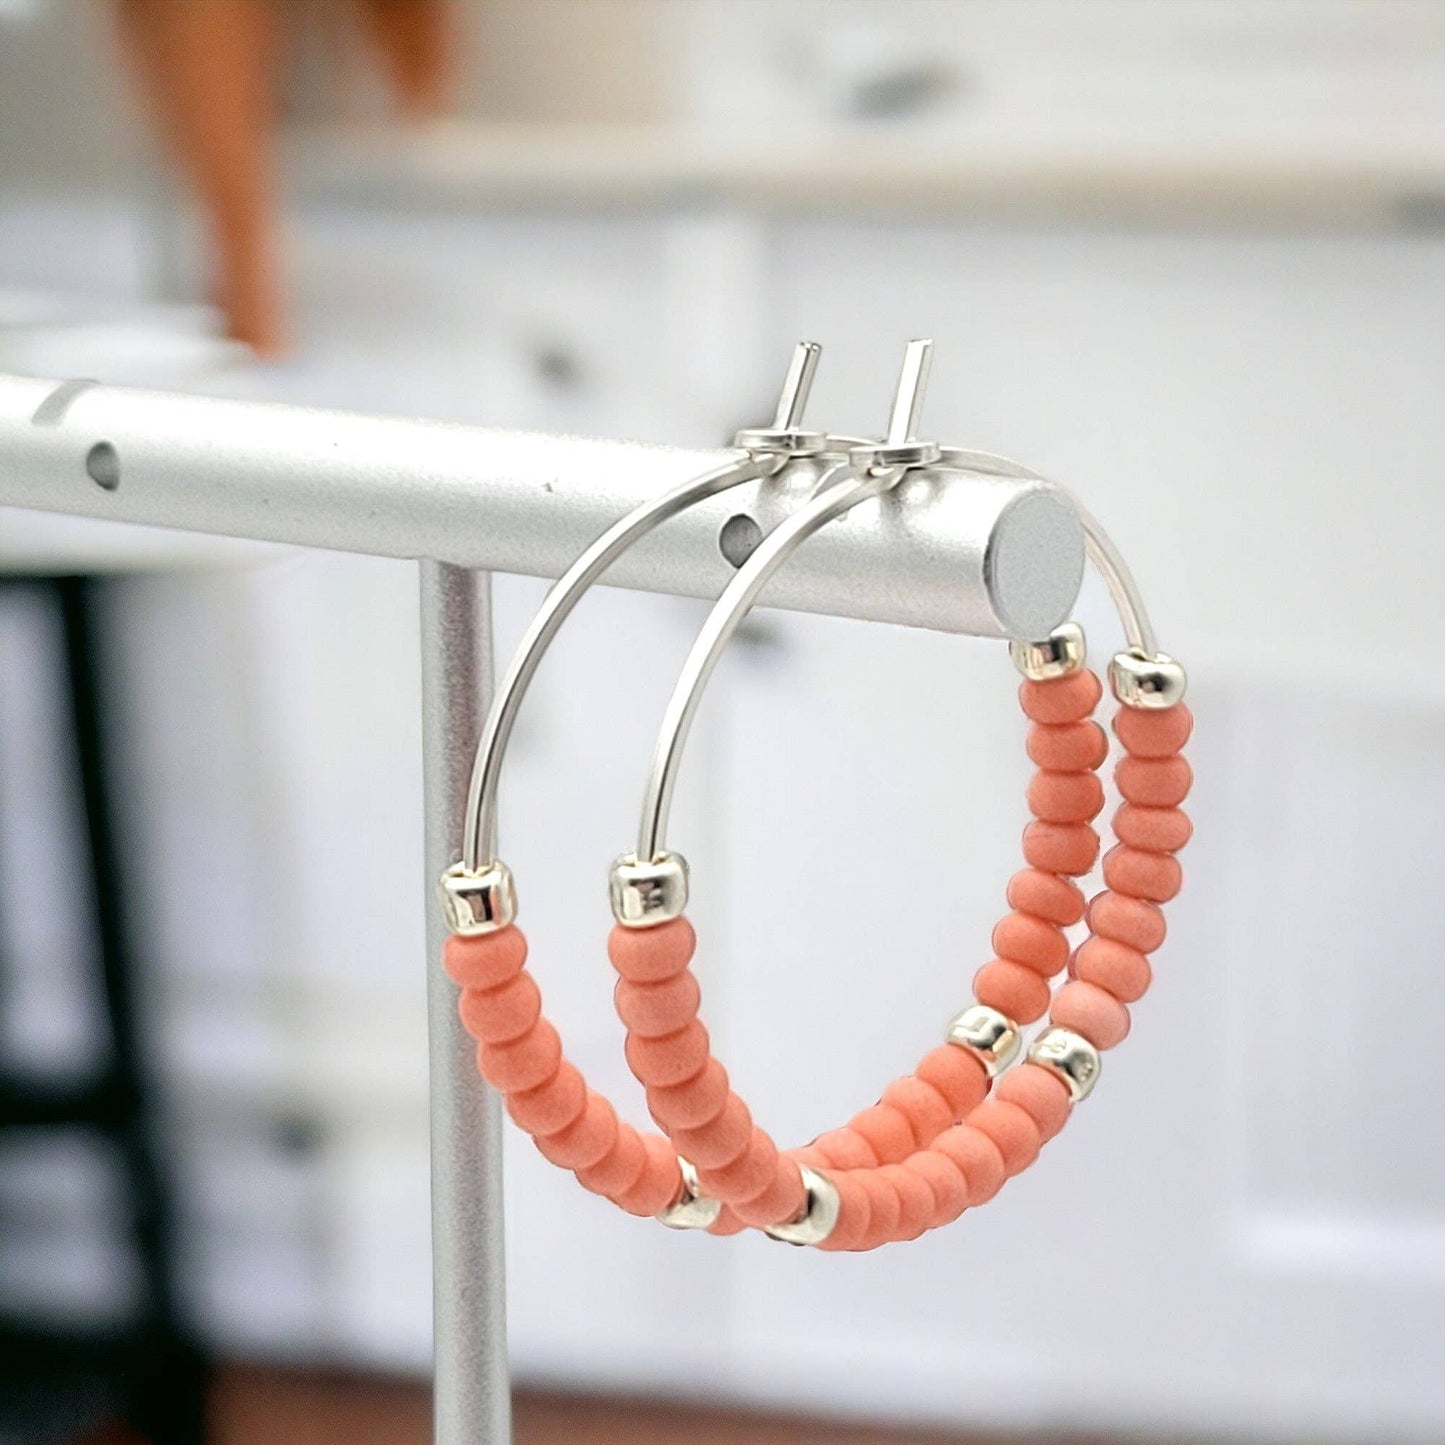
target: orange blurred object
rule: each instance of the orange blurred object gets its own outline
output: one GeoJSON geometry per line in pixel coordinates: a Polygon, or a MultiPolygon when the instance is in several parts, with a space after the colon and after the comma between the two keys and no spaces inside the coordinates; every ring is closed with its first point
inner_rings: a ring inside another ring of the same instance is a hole
{"type": "MultiPolygon", "coordinates": [[[[118,27],[152,109],[163,140],[198,195],[212,235],[217,265],[216,300],[225,315],[228,333],[267,358],[287,350],[286,310],[277,247],[274,146],[276,78],[282,50],[281,5],[267,0],[119,0],[118,27]]],[[[361,21],[373,42],[403,113],[410,119],[432,118],[445,108],[450,88],[450,18],[445,0],[358,0],[361,21]]]]}

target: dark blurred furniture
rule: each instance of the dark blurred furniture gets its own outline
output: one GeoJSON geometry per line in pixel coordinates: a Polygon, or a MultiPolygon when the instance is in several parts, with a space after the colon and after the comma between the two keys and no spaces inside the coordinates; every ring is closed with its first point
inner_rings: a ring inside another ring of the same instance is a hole
{"type": "Polygon", "coordinates": [[[90,895],[77,890],[73,901],[89,908],[95,933],[94,983],[110,1036],[110,1049],[86,1078],[63,1079],[24,1074],[0,1062],[0,1158],[21,1131],[85,1129],[104,1139],[122,1177],[126,1216],[119,1222],[138,1265],[141,1301],[131,1315],[115,1326],[58,1329],[13,1317],[0,1297],[0,1440],[6,1445],[42,1445],[70,1440],[111,1420],[157,1445],[191,1445],[204,1439],[205,1362],[182,1317],[177,1295],[175,1216],[159,1144],[155,1099],[144,1054],[138,969],[132,950],[125,880],[117,864],[119,827],[113,769],[116,754],[106,734],[106,602],[122,581],[75,577],[0,578],[0,594],[23,585],[52,599],[61,619],[64,656],[55,660],[66,672],[74,760],[85,821],[76,869],[90,872],[90,895]]]}

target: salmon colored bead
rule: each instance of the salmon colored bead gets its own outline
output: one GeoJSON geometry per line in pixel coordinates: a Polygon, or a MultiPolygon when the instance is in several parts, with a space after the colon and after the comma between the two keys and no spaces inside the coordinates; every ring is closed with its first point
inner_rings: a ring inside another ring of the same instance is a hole
{"type": "Polygon", "coordinates": [[[1179,756],[1151,759],[1129,755],[1120,760],[1115,771],[1115,781],[1125,801],[1150,807],[1173,808],[1183,802],[1188,795],[1193,779],[1192,771],[1187,761],[1179,756]]]}
{"type": "Polygon", "coordinates": [[[1194,831],[1194,826],[1178,808],[1146,808],[1137,803],[1125,803],[1114,816],[1114,837],[1132,848],[1142,848],[1151,853],[1176,853],[1188,842],[1194,831]]]}
{"type": "Polygon", "coordinates": [[[608,951],[612,964],[621,976],[637,983],[659,982],[672,977],[687,967],[695,953],[696,937],[691,925],[685,917],[678,917],[656,927],[643,929],[633,929],[616,924],[609,934],[608,951]]]}
{"type": "Polygon", "coordinates": [[[1066,772],[1079,772],[1095,769],[1102,765],[1108,753],[1108,739],[1102,728],[1091,720],[1057,724],[1035,723],[1029,730],[1026,746],[1029,759],[1041,768],[1066,772]]]}
{"type": "Polygon", "coordinates": [[[743,1201],[755,1198],[772,1185],[777,1175],[779,1154],[776,1146],[764,1130],[753,1126],[744,1149],[723,1167],[709,1169],[699,1168],[699,1180],[705,1193],[735,1201],[743,1201]]]}
{"type": "Polygon", "coordinates": [[[1137,949],[1113,939],[1095,936],[1082,943],[1074,956],[1071,977],[1100,987],[1123,1003],[1134,1003],[1145,995],[1152,980],[1152,971],[1146,956],[1137,949]]]}
{"type": "Polygon", "coordinates": [[[629,1214],[645,1217],[657,1214],[678,1200],[682,1191],[682,1179],[675,1153],[667,1140],[658,1134],[640,1135],[646,1157],[644,1169],[636,1183],[615,1197],[615,1203],[629,1214]]]}
{"type": "Polygon", "coordinates": [[[826,1240],[819,1245],[820,1249],[833,1252],[853,1250],[869,1231],[871,1220],[868,1192],[858,1175],[840,1169],[829,1176],[837,1189],[839,1197],[839,1212],[837,1222],[826,1240]]]}
{"type": "Polygon", "coordinates": [[[774,1183],[758,1196],[744,1201],[737,1201],[732,1204],[733,1211],[746,1223],[758,1227],[764,1227],[794,1219],[800,1214],[806,1204],[806,1192],[798,1166],[794,1161],[779,1156],[774,1183]]]}
{"type": "Polygon", "coordinates": [[[967,1185],[962,1173],[954,1163],[944,1155],[925,1149],[915,1154],[905,1161],[903,1167],[926,1182],[933,1196],[933,1207],[928,1227],[935,1228],[951,1223],[961,1215],[967,1206],[967,1185]]]}
{"type": "Polygon", "coordinates": [[[926,1181],[919,1175],[905,1168],[902,1163],[881,1165],[880,1173],[899,1201],[899,1221],[889,1241],[908,1241],[920,1237],[928,1227],[934,1208],[933,1192],[926,1181]]]}
{"type": "Polygon", "coordinates": [[[876,1167],[880,1161],[872,1148],[862,1136],[850,1128],[839,1128],[825,1133],[817,1138],[810,1147],[815,1150],[823,1165],[836,1169],[855,1169],[876,1167]]]}
{"type": "Polygon", "coordinates": [[[636,983],[626,978],[619,978],[614,990],[614,1003],[619,1017],[629,1031],[642,1037],[660,1037],[676,1031],[697,1015],[701,994],[697,979],[690,971],[684,970],[672,977],[655,983],[636,983]]]}
{"type": "Polygon", "coordinates": [[[663,1087],[648,1086],[646,1093],[649,1110],[653,1118],[665,1129],[680,1127],[696,1127],[716,1117],[722,1110],[731,1094],[729,1078],[723,1065],[716,1058],[710,1058],[702,1070],[695,1076],[680,1083],[663,1087]]]}
{"type": "Polygon", "coordinates": [[[502,985],[485,991],[469,988],[462,989],[459,998],[459,1015],[468,1033],[478,1040],[490,1043],[506,1043],[521,1037],[531,1030],[541,1016],[542,1001],[539,987],[524,970],[502,985]]]}
{"type": "Polygon", "coordinates": [[[1081,876],[1091,871],[1098,857],[1099,839],[1093,828],[1086,824],[1063,824],[1035,821],[1024,828],[1023,849],[1025,859],[1032,867],[1054,873],[1081,876]]]}
{"type": "Polygon", "coordinates": [[[696,1128],[674,1128],[669,1135],[676,1150],[700,1169],[719,1170],[738,1159],[749,1146],[753,1132],[752,1117],[745,1103],[732,1093],[719,1116],[696,1128]]]}
{"type": "Polygon", "coordinates": [[[1087,917],[1090,930],[1099,937],[1111,939],[1128,945],[1146,954],[1155,950],[1163,943],[1166,935],[1166,923],[1161,910],[1148,901],[1112,891],[1105,891],[1095,896],[1088,906],[1087,917]]]}
{"type": "Polygon", "coordinates": [[[694,1019],[675,1032],[656,1039],[628,1035],[625,1045],[625,1054],[630,1068],[639,1081],[648,1087],[663,1088],[694,1078],[702,1071],[710,1056],[709,1041],[706,1029],[698,1020],[694,1019]]]}
{"type": "Polygon", "coordinates": [[[583,1186],[592,1192],[613,1198],[625,1193],[638,1182],[647,1166],[647,1154],[639,1131],[621,1123],[616,1139],[607,1153],[593,1165],[575,1170],[576,1177],[583,1186]]]}
{"type": "Polygon", "coordinates": [[[581,1073],[564,1058],[551,1078],[531,1089],[509,1093],[505,1098],[505,1108],[512,1119],[529,1134],[539,1137],[557,1132],[578,1118],[586,1107],[587,1087],[581,1073]]]}
{"type": "Polygon", "coordinates": [[[1170,855],[1150,852],[1119,845],[1104,856],[1103,875],[1108,888],[1135,897],[1158,903],[1166,902],[1176,896],[1182,886],[1182,870],[1178,862],[1170,855]]]}
{"type": "Polygon", "coordinates": [[[1187,706],[1180,704],[1171,708],[1159,710],[1120,708],[1113,722],[1114,731],[1125,748],[1136,757],[1166,757],[1181,751],[1192,731],[1193,717],[1187,706]]]}
{"type": "Polygon", "coordinates": [[[1013,909],[1042,919],[1057,926],[1066,927],[1077,923],[1084,915],[1086,905],[1083,892],[1072,882],[1055,874],[1035,868],[1027,868],[1014,874],[1007,887],[1007,901],[1013,909]]]}
{"type": "Polygon", "coordinates": [[[876,1169],[854,1175],[866,1193],[869,1211],[869,1224],[861,1240],[851,1247],[855,1250],[865,1250],[877,1247],[896,1235],[901,1214],[901,1202],[896,1192],[882,1175],[881,1170],[876,1169]]]}
{"type": "Polygon", "coordinates": [[[477,1055],[479,1069],[488,1082],[503,1093],[535,1088],[553,1076],[562,1061],[561,1041],[554,1027],[546,1019],[539,1019],[532,1029],[519,1039],[499,1044],[482,1043],[478,1046],[477,1055]]]}
{"type": "Polygon", "coordinates": [[[1035,722],[1056,724],[1086,719],[1093,712],[1102,694],[1101,682],[1091,670],[1083,668],[1064,677],[1040,682],[1026,679],[1019,688],[1020,703],[1026,714],[1035,722]]]}
{"type": "Polygon", "coordinates": [[[1058,927],[1030,914],[1016,912],[1007,916],[996,925],[991,936],[992,947],[1001,959],[1021,963],[1045,977],[1050,977],[1065,966],[1070,952],[1068,940],[1058,927]]]}
{"type": "Polygon", "coordinates": [[[1125,1005],[1107,991],[1095,984],[1080,980],[1067,982],[1054,997],[1050,1011],[1052,1023],[1078,1033],[1101,1050],[1113,1048],[1123,1041],[1130,1029],[1130,1015],[1125,1005]]]}
{"type": "Polygon", "coordinates": [[[1034,1064],[1025,1063],[1005,1072],[996,1085],[994,1097],[1024,1110],[1038,1128],[1042,1142],[1046,1143],[1059,1133],[1068,1119],[1072,1106],[1067,1087],[1055,1074],[1034,1064]]]}
{"type": "Polygon", "coordinates": [[[584,1170],[604,1158],[614,1145],[622,1127],[614,1108],[605,1097],[589,1089],[586,1106],[579,1118],[562,1130],[534,1141],[538,1149],[550,1162],[573,1171],[584,1170]]]}
{"type": "Polygon", "coordinates": [[[502,984],[521,971],[527,956],[526,938],[514,924],[492,933],[476,936],[449,935],[443,946],[443,962],[446,971],[454,983],[463,988],[490,989],[502,984]]]}
{"type": "Polygon", "coordinates": [[[1023,1172],[1037,1157],[1043,1142],[1040,1128],[1023,1108],[995,1096],[981,1104],[969,1117],[969,1125],[985,1135],[994,1143],[1003,1159],[1007,1176],[1012,1177],[1023,1172]]]}
{"type": "Polygon", "coordinates": [[[935,1087],[917,1076],[909,1075],[895,1080],[887,1086],[880,1101],[885,1106],[895,1109],[905,1117],[909,1124],[914,1148],[924,1148],[943,1130],[954,1122],[948,1101],[935,1087]]]}
{"type": "Polygon", "coordinates": [[[962,1171],[967,1185],[969,1207],[976,1207],[993,1198],[1006,1180],[1007,1173],[1002,1155],[992,1139],[967,1122],[946,1130],[930,1148],[944,1155],[962,1171]]]}
{"type": "Polygon", "coordinates": [[[982,967],[974,977],[973,992],[978,1002],[998,1010],[1017,1023],[1030,1023],[1042,1017],[1048,1006],[1050,994],[1048,983],[1038,972],[1024,964],[1003,960],[993,960],[982,967]]]}
{"type": "Polygon", "coordinates": [[[1032,780],[1027,791],[1028,806],[1037,818],[1044,821],[1060,823],[1089,822],[1097,816],[1104,806],[1103,784],[1093,772],[1080,773],[1041,771],[1032,780]]]}
{"type": "Polygon", "coordinates": [[[899,1110],[887,1104],[879,1103],[858,1112],[849,1122],[849,1127],[871,1147],[880,1162],[893,1162],[906,1157],[914,1148],[914,1136],[908,1118],[899,1110]]]}
{"type": "Polygon", "coordinates": [[[929,1051],[920,1062],[914,1073],[935,1088],[950,1106],[952,1123],[962,1119],[977,1105],[987,1093],[989,1081],[981,1060],[971,1051],[949,1044],[943,1044],[929,1051]]]}

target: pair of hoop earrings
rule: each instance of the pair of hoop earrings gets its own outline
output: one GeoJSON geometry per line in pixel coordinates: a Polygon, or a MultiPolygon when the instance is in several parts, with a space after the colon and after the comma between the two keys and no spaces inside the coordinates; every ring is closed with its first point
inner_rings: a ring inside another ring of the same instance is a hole
{"type": "Polygon", "coordinates": [[[784,1242],[858,1251],[916,1237],[988,1199],[1029,1164],[1098,1082],[1102,1053],[1122,1041],[1152,977],[1148,957],[1166,936],[1161,907],[1182,885],[1176,854],[1192,831],[1181,809],[1192,775],[1180,752],[1192,728],[1182,667],[1159,651],[1133,580],[1106,535],[1081,508],[1088,553],[1108,585],[1128,642],[1107,670],[1119,708],[1112,725],[1124,752],[1114,775],[1123,801],[1112,822],[1118,844],[1103,857],[1104,890],[1087,903],[1076,881],[1097,863],[1107,737],[1092,717],[1104,686],[1085,665],[1084,633],[1070,621],[1042,640],[1011,642],[1035,775],[1027,794],[1034,820],[1023,833],[1024,866],[1008,883],[1009,912],[992,932],[993,957],[974,978],[974,1002],[951,1020],[942,1043],[848,1122],[800,1149],[781,1151],[734,1092],[699,1017],[700,987],[689,967],[697,941],[686,917],[688,863],[664,844],[670,804],[691,722],[719,657],[770,577],[808,537],[861,502],[888,492],[912,469],[941,466],[1037,480],[1036,474],[998,457],[946,448],[917,438],[932,343],[910,342],[885,439],[865,441],[803,430],[802,416],[820,350],[809,342],[796,348],[773,425],[738,433],[739,458],[634,510],[597,539],[549,591],[498,691],[479,745],[468,799],[462,860],[443,876],[440,891],[450,930],[444,965],[461,990],[460,1017],[478,1043],[478,1067],[544,1156],[629,1213],[654,1216],[669,1227],[731,1234],[751,1225],[784,1242]],[[654,753],[636,846],[610,872],[615,1006],[626,1031],[626,1055],[661,1134],[629,1126],[566,1058],[526,962],[512,873],[496,856],[496,796],[502,761],[525,691],[546,649],[584,592],[636,540],[694,503],[749,480],[773,477],[801,457],[826,467],[812,496],[762,540],[719,597],[683,666],[654,753]],[[1087,920],[1089,937],[1074,949],[1064,930],[1087,920]],[[1024,1050],[1023,1029],[1049,1014],[1049,1023],[1024,1050]]]}

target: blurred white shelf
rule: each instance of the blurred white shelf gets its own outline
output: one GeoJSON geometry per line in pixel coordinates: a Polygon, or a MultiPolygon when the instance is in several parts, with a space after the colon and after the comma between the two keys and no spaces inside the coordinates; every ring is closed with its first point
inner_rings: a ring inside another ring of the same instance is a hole
{"type": "Polygon", "coordinates": [[[479,206],[497,203],[624,207],[712,202],[781,211],[1117,220],[1149,223],[1377,227],[1445,225],[1445,124],[1417,118],[1364,126],[1348,122],[1261,126],[1214,116],[1208,129],[1113,123],[1089,116],[1049,130],[983,121],[946,128],[907,125],[817,129],[810,133],[725,135],[684,127],[447,123],[412,132],[362,127],[296,134],[287,150],[292,183],[303,200],[479,206]]]}

